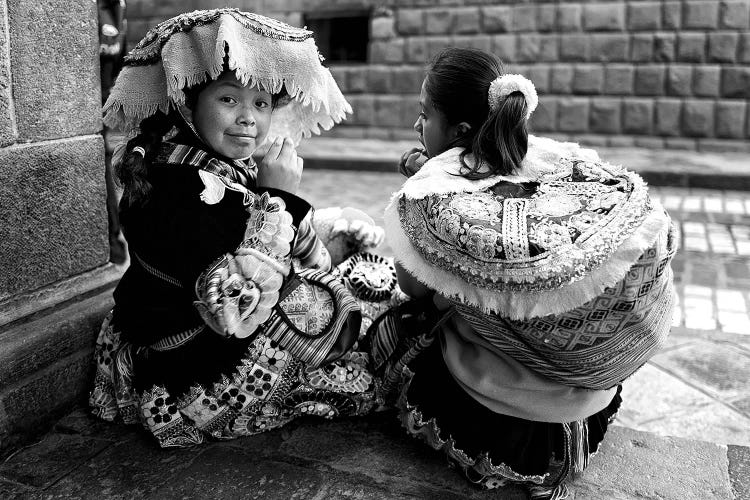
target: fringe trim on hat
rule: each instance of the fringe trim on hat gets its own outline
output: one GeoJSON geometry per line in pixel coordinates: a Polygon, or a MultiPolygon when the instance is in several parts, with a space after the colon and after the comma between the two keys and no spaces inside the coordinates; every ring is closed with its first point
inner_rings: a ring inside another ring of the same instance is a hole
{"type": "Polygon", "coordinates": [[[141,120],[159,111],[167,112],[172,108],[185,102],[184,90],[220,76],[223,70],[225,55],[229,67],[243,84],[277,94],[284,87],[292,100],[274,111],[269,136],[288,136],[296,141],[328,129],[345,118],[352,111],[328,69],[322,66],[316,46],[312,38],[297,40],[277,38],[248,29],[230,13],[223,13],[213,22],[173,33],[163,45],[159,61],[149,65],[135,64],[127,65],[123,68],[104,107],[104,121],[108,126],[129,131],[136,128],[141,120]]]}

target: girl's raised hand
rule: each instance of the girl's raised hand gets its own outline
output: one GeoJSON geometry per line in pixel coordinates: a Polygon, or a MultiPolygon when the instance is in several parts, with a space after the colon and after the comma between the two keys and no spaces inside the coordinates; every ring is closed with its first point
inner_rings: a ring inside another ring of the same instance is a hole
{"type": "Polygon", "coordinates": [[[253,152],[252,157],[258,167],[257,183],[258,187],[274,188],[283,190],[295,195],[299,186],[303,168],[303,160],[298,157],[293,141],[288,138],[278,138],[274,140],[265,142],[253,152]]]}
{"type": "Polygon", "coordinates": [[[428,158],[423,150],[419,148],[412,148],[404,153],[401,158],[398,167],[398,171],[403,175],[410,177],[416,173],[424,164],[428,158]]]}

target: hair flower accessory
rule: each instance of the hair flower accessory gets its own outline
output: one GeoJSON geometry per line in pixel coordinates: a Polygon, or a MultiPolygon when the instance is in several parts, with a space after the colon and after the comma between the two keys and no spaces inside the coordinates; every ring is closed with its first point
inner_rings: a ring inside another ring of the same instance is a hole
{"type": "Polygon", "coordinates": [[[535,87],[531,81],[523,76],[518,74],[506,74],[500,76],[491,82],[488,93],[488,100],[491,111],[496,111],[503,99],[510,94],[517,91],[522,93],[525,97],[527,108],[527,120],[538,105],[538,96],[535,87]]]}

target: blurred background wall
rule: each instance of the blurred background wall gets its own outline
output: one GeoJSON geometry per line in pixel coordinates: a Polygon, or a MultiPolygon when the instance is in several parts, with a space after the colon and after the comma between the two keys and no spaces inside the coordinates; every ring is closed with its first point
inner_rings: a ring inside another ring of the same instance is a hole
{"type": "Polygon", "coordinates": [[[329,134],[355,138],[413,138],[411,127],[417,115],[417,100],[425,64],[444,46],[471,46],[494,52],[506,63],[508,71],[523,73],[533,80],[542,97],[540,107],[532,117],[533,129],[540,134],[575,140],[595,146],[637,146],[750,152],[750,107],[750,0],[545,1],[479,0],[239,0],[235,2],[208,0],[166,1],[128,0],[129,42],[131,47],[157,22],[187,10],[232,6],[269,15],[288,23],[313,29],[326,63],[354,108],[354,116],[329,134]]]}

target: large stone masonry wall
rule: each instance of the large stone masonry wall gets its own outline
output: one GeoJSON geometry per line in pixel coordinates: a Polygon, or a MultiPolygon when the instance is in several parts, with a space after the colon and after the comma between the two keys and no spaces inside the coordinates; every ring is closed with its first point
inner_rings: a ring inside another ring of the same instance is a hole
{"type": "Polygon", "coordinates": [[[351,137],[412,138],[411,125],[416,118],[417,100],[425,63],[445,46],[471,46],[494,52],[506,62],[508,71],[524,73],[534,81],[540,94],[541,106],[531,119],[534,131],[597,145],[629,145],[750,151],[750,106],[750,0],[541,1],[483,0],[392,0],[385,2],[362,0],[245,0],[237,3],[193,0],[186,2],[159,2],[157,7],[146,0],[130,0],[131,38],[137,40],[153,22],[191,8],[211,8],[230,4],[301,25],[304,12],[339,11],[364,9],[372,12],[368,64],[331,65],[332,72],[355,109],[354,116],[332,134],[351,137]]]}
{"type": "Polygon", "coordinates": [[[107,264],[108,254],[104,174],[104,152],[102,139],[96,3],[89,0],[0,0],[0,270],[0,451],[17,444],[31,434],[43,431],[43,424],[81,398],[90,382],[92,351],[97,329],[111,301],[101,290],[110,287],[116,275],[107,264]]]}

